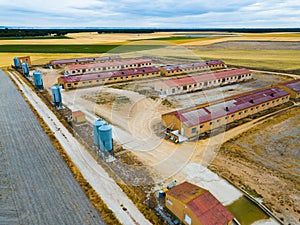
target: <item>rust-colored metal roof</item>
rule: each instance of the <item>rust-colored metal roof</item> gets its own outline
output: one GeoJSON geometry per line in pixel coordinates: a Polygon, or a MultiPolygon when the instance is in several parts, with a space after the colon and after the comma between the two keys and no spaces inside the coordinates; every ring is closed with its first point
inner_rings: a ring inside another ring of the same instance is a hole
{"type": "Polygon", "coordinates": [[[207,190],[195,185],[188,182],[184,182],[180,184],[169,190],[168,189],[167,195],[175,198],[185,204],[194,214],[203,225],[225,225],[235,217],[207,190]]]}
{"type": "Polygon", "coordinates": [[[184,86],[201,82],[216,80],[229,77],[242,75],[251,73],[248,69],[242,68],[240,69],[236,69],[223,71],[211,73],[207,73],[198,75],[190,76],[192,77],[176,78],[162,81],[164,84],[170,87],[184,86]]]}
{"type": "Polygon", "coordinates": [[[187,205],[203,225],[226,225],[229,221],[233,220],[234,216],[214,197],[211,193],[207,191],[190,202],[187,205]]]}
{"type": "Polygon", "coordinates": [[[130,59],[128,60],[123,60],[111,62],[107,61],[109,62],[97,63],[93,64],[75,65],[70,65],[66,67],[66,70],[76,70],[93,68],[97,68],[117,66],[128,65],[139,64],[146,63],[150,63],[153,61],[150,59],[130,59]]]}
{"type": "Polygon", "coordinates": [[[180,70],[180,71],[184,69],[186,70],[187,69],[201,67],[208,67],[212,65],[224,65],[225,63],[223,61],[219,60],[209,60],[211,61],[200,62],[188,63],[176,65],[164,66],[162,68],[168,71],[180,70]]]}
{"type": "Polygon", "coordinates": [[[195,185],[188,182],[184,182],[180,184],[169,190],[168,190],[167,194],[170,196],[172,196],[177,199],[186,204],[187,203],[199,196],[205,192],[209,192],[207,190],[195,185]]]}
{"type": "Polygon", "coordinates": [[[72,112],[72,116],[75,117],[81,116],[82,115],[86,115],[81,111],[80,110],[72,112]]]}
{"type": "Polygon", "coordinates": [[[52,65],[63,64],[78,63],[85,62],[102,61],[119,60],[121,60],[121,57],[119,56],[104,56],[102,57],[96,57],[80,58],[62,59],[58,60],[54,60],[50,61],[51,66],[52,65]]]}
{"type": "Polygon", "coordinates": [[[208,104],[204,104],[194,107],[168,113],[176,116],[185,126],[190,127],[198,125],[208,121],[223,117],[230,114],[249,108],[256,106],[265,102],[289,95],[290,94],[282,89],[277,87],[256,90],[244,93],[241,95],[236,95],[226,99],[223,101],[218,100],[218,101],[211,102],[208,104]]]}
{"type": "Polygon", "coordinates": [[[299,92],[300,92],[300,79],[295,79],[297,80],[291,80],[293,81],[286,82],[282,84],[280,84],[289,88],[294,91],[299,92]]]}
{"type": "Polygon", "coordinates": [[[144,74],[160,72],[158,71],[160,70],[155,67],[145,67],[143,68],[138,68],[134,69],[122,70],[114,71],[110,72],[94,73],[82,75],[78,75],[62,76],[59,79],[64,83],[70,83],[74,82],[87,81],[101,79],[117,77],[131,76],[133,75],[144,74]]]}

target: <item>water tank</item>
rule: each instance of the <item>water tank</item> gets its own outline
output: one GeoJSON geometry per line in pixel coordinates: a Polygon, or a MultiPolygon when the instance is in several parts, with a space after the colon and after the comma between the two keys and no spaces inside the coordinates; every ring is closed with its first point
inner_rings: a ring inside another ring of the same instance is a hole
{"type": "Polygon", "coordinates": [[[16,68],[20,68],[20,64],[18,58],[16,57],[14,57],[13,62],[14,60],[14,65],[16,68]]]}
{"type": "Polygon", "coordinates": [[[99,146],[99,139],[98,130],[105,122],[101,119],[96,120],[93,124],[93,128],[94,140],[94,144],[97,146],[99,146]]]}
{"type": "Polygon", "coordinates": [[[23,73],[25,76],[29,76],[29,67],[27,63],[25,62],[26,63],[22,63],[22,67],[23,73]]]}
{"type": "Polygon", "coordinates": [[[109,151],[113,150],[112,132],[112,128],[108,123],[104,124],[100,127],[98,129],[99,134],[99,138],[100,150],[103,151],[109,151]]]}
{"type": "Polygon", "coordinates": [[[43,89],[43,85],[42,74],[40,71],[34,71],[33,73],[34,83],[36,87],[36,88],[41,89],[43,89]]]}
{"type": "Polygon", "coordinates": [[[52,98],[53,102],[55,105],[56,106],[61,106],[62,104],[62,99],[61,95],[60,88],[58,85],[54,85],[54,87],[53,85],[51,89],[52,91],[52,98]]]}

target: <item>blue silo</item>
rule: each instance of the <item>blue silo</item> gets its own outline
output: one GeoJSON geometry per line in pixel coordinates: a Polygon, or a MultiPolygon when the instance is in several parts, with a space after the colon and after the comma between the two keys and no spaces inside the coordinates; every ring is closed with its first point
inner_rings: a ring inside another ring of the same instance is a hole
{"type": "Polygon", "coordinates": [[[99,139],[98,130],[105,122],[101,119],[96,120],[93,124],[93,128],[94,140],[94,144],[97,146],[99,146],[99,139]]]}
{"type": "Polygon", "coordinates": [[[106,123],[99,127],[98,130],[99,134],[99,138],[100,150],[103,151],[112,151],[113,149],[112,131],[112,127],[108,124],[106,123]]]}
{"type": "Polygon", "coordinates": [[[62,106],[62,99],[61,95],[60,88],[58,85],[54,85],[54,87],[53,85],[51,89],[52,91],[52,99],[55,106],[62,106]]]}
{"type": "Polygon", "coordinates": [[[43,85],[42,74],[40,71],[34,71],[33,73],[34,83],[37,89],[43,90],[44,89],[43,85]]]}
{"type": "Polygon", "coordinates": [[[23,73],[27,78],[29,75],[29,67],[27,63],[25,62],[26,63],[22,63],[22,67],[23,73]]]}
{"type": "Polygon", "coordinates": [[[20,68],[20,64],[18,58],[17,57],[13,57],[15,58],[13,59],[15,68],[20,68]]]}

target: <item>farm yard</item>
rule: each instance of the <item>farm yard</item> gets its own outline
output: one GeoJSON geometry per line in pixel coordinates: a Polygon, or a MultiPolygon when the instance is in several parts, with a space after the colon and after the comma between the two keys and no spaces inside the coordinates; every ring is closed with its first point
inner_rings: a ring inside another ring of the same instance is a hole
{"type": "Polygon", "coordinates": [[[68,224],[105,224],[99,213],[91,203],[56,150],[51,143],[48,137],[41,127],[38,121],[27,104],[8,77],[1,70],[0,75],[0,112],[1,116],[0,137],[0,175],[0,185],[1,193],[0,206],[1,224],[59,224],[63,223],[68,224]]]}
{"type": "MultiPolygon", "coordinates": [[[[73,125],[78,132],[78,136],[88,142],[89,147],[93,145],[93,133],[92,124],[99,116],[112,125],[116,161],[106,164],[115,175],[136,191],[145,191],[142,196],[147,196],[147,207],[154,208],[155,201],[148,201],[150,195],[153,199],[157,191],[176,180],[180,182],[187,180],[207,188],[224,204],[228,206],[239,200],[242,194],[222,178],[231,182],[236,186],[263,199],[265,204],[286,224],[298,222],[299,213],[297,200],[300,196],[298,185],[299,175],[298,128],[298,107],[287,105],[277,109],[280,113],[269,111],[260,118],[248,118],[235,124],[239,126],[211,135],[199,140],[194,139],[180,144],[175,144],[165,138],[165,128],[162,122],[161,115],[168,112],[222,99],[235,95],[284,82],[297,78],[300,47],[299,42],[300,34],[229,34],[198,34],[194,36],[183,33],[163,33],[147,35],[125,34],[71,34],[72,38],[57,40],[65,45],[58,46],[53,44],[55,40],[33,40],[37,43],[27,53],[32,56],[33,68],[42,71],[44,87],[50,92],[53,84],[57,83],[57,78],[63,74],[63,68],[56,70],[41,66],[52,59],[80,57],[94,57],[103,52],[110,56],[117,52],[122,58],[135,57],[151,58],[155,67],[220,58],[232,69],[240,66],[268,70],[267,72],[252,70],[253,76],[251,80],[190,93],[171,96],[161,96],[154,88],[156,83],[169,78],[163,76],[126,82],[94,86],[61,91],[63,104],[73,110],[80,110],[86,114],[88,122],[86,125],[73,125]],[[295,75],[273,73],[269,71],[289,71],[295,75]],[[287,193],[283,193],[287,186],[289,186],[287,193]],[[82,44],[75,47],[74,42],[82,44]],[[276,185],[280,182],[280,191],[276,185]],[[286,147],[290,151],[282,151],[286,147]],[[279,43],[281,48],[275,48],[279,43]],[[275,135],[273,130],[279,130],[275,135]],[[83,54],[92,52],[96,54],[83,54]],[[276,199],[279,194],[283,196],[276,199]],[[214,172],[209,171],[206,166],[214,172]],[[43,54],[44,49],[47,53],[43,54]]],[[[16,54],[25,54],[27,40],[0,40],[3,44],[0,48],[0,58],[6,60],[16,54]],[[24,53],[7,53],[5,49],[9,48],[14,52],[22,45],[24,53]]],[[[269,217],[264,216],[249,219],[256,224],[264,224],[262,220],[269,217]]],[[[265,224],[277,224],[271,218],[265,224]]]]}

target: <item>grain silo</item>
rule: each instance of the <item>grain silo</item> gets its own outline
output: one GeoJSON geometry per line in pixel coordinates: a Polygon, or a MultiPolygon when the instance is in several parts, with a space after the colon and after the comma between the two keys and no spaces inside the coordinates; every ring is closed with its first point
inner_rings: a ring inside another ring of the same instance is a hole
{"type": "Polygon", "coordinates": [[[99,134],[98,129],[104,124],[106,123],[101,119],[96,120],[93,124],[93,128],[94,140],[94,144],[97,146],[99,146],[99,136],[98,132],[99,134]]]}
{"type": "Polygon", "coordinates": [[[20,68],[20,65],[18,57],[14,57],[13,62],[14,60],[14,67],[16,68],[20,68]]]}
{"type": "Polygon", "coordinates": [[[27,63],[22,63],[22,68],[24,76],[29,77],[29,67],[27,63]]]}
{"type": "Polygon", "coordinates": [[[61,88],[57,85],[53,85],[55,86],[52,86],[51,91],[52,89],[52,99],[55,107],[61,107],[62,105],[62,99],[60,89],[61,88]]]}
{"type": "Polygon", "coordinates": [[[33,72],[34,83],[35,85],[38,90],[42,90],[44,89],[43,85],[42,74],[41,72],[36,70],[36,71],[33,72]]]}
{"type": "Polygon", "coordinates": [[[113,150],[112,130],[112,128],[109,124],[105,123],[100,127],[98,128],[99,138],[99,142],[100,150],[103,151],[109,151],[109,152],[113,150]]]}

